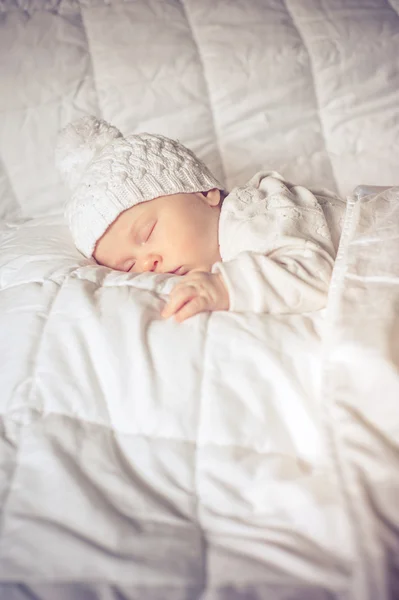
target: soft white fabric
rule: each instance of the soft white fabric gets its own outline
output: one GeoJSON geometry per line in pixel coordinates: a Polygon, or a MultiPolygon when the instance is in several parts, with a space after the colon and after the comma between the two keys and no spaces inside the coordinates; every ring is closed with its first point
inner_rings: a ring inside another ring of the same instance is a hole
{"type": "Polygon", "coordinates": [[[104,121],[89,115],[72,122],[59,133],[56,154],[56,162],[65,182],[69,188],[71,195],[66,204],[65,213],[76,247],[87,257],[92,256],[96,243],[108,228],[122,212],[141,202],[147,201],[158,197],[181,193],[204,192],[214,188],[223,189],[203,162],[179,142],[160,135],[143,134],[123,136],[116,128],[104,121]]]}
{"type": "Polygon", "coordinates": [[[61,210],[68,195],[54,166],[54,151],[58,131],[70,121],[85,114],[93,114],[115,124],[120,131],[158,133],[181,141],[206,163],[227,191],[247,180],[260,169],[275,169],[290,180],[309,187],[325,186],[345,197],[359,183],[390,185],[397,183],[399,144],[399,0],[218,0],[136,0],[132,1],[84,0],[1,0],[0,11],[0,217],[10,217],[19,210],[27,217],[61,210]]]}
{"type": "Polygon", "coordinates": [[[305,600],[309,587],[336,589],[347,586],[347,565],[352,556],[352,540],[346,517],[336,497],[339,492],[330,470],[320,420],[318,394],[321,360],[319,330],[323,324],[320,315],[266,318],[262,315],[221,313],[199,315],[182,324],[160,318],[160,311],[177,277],[147,273],[137,275],[115,271],[81,258],[59,216],[10,225],[1,232],[0,261],[0,328],[4,342],[0,347],[0,413],[3,433],[0,437],[0,490],[9,490],[0,533],[0,580],[91,582],[97,578],[138,590],[141,585],[151,599],[191,597],[190,586],[205,586],[218,597],[225,587],[263,585],[266,590],[294,588],[303,580],[305,600]],[[209,563],[204,576],[203,562],[209,563]]]}
{"type": "MultiPolygon", "coordinates": [[[[126,0],[0,0],[0,218],[46,215],[35,221],[2,224],[0,242],[0,600],[227,600],[396,600],[399,596],[398,498],[399,246],[399,190],[378,197],[350,198],[324,319],[319,315],[263,315],[230,313],[201,315],[180,326],[159,320],[159,311],[174,279],[151,275],[135,277],[96,266],[77,252],[59,215],[67,195],[53,164],[58,130],[84,113],[104,118],[124,132],[151,132],[179,139],[200,157],[229,191],[262,169],[275,169],[291,180],[311,188],[323,185],[345,197],[357,184],[398,184],[399,128],[399,0],[126,0]]],[[[328,201],[322,210],[332,212],[328,201]]]]}
{"type": "Polygon", "coordinates": [[[399,552],[397,498],[399,463],[397,400],[399,393],[397,338],[399,189],[360,203],[350,197],[325,318],[320,314],[274,316],[230,313],[201,314],[182,324],[160,319],[160,310],[176,279],[169,275],[121,273],[98,265],[78,253],[60,216],[3,225],[0,232],[0,597],[20,599],[20,592],[45,600],[119,599],[163,600],[240,597],[306,600],[393,600],[398,592],[394,559],[399,552]]]}
{"type": "Polygon", "coordinates": [[[224,200],[219,225],[219,239],[222,262],[215,263],[212,270],[222,275],[229,292],[231,311],[240,312],[251,311],[259,313],[263,312],[271,314],[298,313],[317,310],[325,307],[336,251],[333,241],[339,237],[340,224],[343,219],[345,203],[334,194],[324,190],[311,191],[301,186],[291,184],[276,172],[259,172],[245,186],[234,189],[224,200]]]}

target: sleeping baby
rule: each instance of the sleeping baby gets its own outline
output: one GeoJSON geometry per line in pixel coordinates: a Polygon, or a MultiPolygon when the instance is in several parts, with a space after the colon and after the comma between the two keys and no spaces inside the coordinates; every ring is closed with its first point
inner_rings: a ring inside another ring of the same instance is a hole
{"type": "Polygon", "coordinates": [[[66,206],[66,216],[76,247],[87,257],[92,257],[101,265],[131,273],[154,272],[179,276],[162,313],[165,318],[173,316],[179,322],[203,311],[249,311],[274,314],[300,313],[322,309],[325,305],[337,247],[338,225],[345,203],[328,190],[313,191],[287,182],[276,172],[258,172],[245,186],[236,188],[227,194],[205,165],[188,149],[178,142],[159,135],[143,133],[124,137],[117,128],[91,115],[70,123],[60,134],[56,153],[57,165],[72,194],[66,206]]]}

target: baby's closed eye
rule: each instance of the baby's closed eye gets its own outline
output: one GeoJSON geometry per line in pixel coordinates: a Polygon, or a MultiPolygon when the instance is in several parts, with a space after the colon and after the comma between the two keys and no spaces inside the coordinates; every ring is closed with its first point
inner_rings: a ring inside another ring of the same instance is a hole
{"type": "Polygon", "coordinates": [[[145,244],[150,238],[155,228],[156,224],[156,220],[152,220],[139,229],[136,240],[139,245],[145,244]]]}
{"type": "Polygon", "coordinates": [[[135,265],[135,261],[131,259],[130,259],[126,261],[118,268],[124,272],[128,272],[132,270],[133,269],[135,265]]]}

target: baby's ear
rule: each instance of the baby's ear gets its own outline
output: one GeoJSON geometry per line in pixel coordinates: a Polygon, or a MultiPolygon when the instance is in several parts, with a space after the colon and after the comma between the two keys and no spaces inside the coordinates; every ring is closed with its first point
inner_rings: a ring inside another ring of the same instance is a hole
{"type": "Polygon", "coordinates": [[[219,189],[217,187],[206,192],[203,192],[203,194],[206,198],[209,205],[212,206],[217,206],[220,204],[221,198],[221,193],[219,189]]]}

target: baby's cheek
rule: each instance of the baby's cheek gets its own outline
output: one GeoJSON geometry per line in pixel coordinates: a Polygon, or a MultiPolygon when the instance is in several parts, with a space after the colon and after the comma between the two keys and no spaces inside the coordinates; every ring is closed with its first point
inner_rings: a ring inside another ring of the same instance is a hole
{"type": "Polygon", "coordinates": [[[185,237],[182,241],[180,248],[181,252],[188,256],[198,255],[201,254],[201,245],[195,233],[194,235],[189,235],[185,237]]]}

